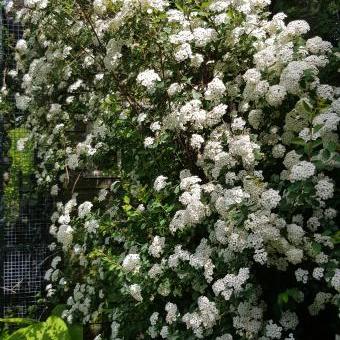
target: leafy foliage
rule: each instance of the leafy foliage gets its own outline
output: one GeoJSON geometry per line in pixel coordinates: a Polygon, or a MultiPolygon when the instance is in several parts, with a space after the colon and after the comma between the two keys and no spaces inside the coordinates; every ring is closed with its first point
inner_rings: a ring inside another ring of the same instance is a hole
{"type": "Polygon", "coordinates": [[[10,143],[10,148],[8,154],[10,158],[10,168],[6,175],[7,179],[4,190],[3,200],[5,207],[5,216],[7,221],[14,221],[19,215],[20,204],[19,191],[20,181],[26,181],[33,172],[34,152],[29,142],[27,142],[28,138],[28,131],[24,128],[16,128],[8,131],[8,136],[10,143]]]}
{"type": "Polygon", "coordinates": [[[1,336],[1,339],[6,340],[83,340],[82,328],[77,325],[68,327],[66,323],[58,316],[53,315],[48,317],[46,321],[40,322],[28,319],[15,318],[7,319],[0,319],[0,323],[1,322],[12,324],[29,324],[29,326],[23,327],[9,334],[10,333],[4,331],[1,336]]]}

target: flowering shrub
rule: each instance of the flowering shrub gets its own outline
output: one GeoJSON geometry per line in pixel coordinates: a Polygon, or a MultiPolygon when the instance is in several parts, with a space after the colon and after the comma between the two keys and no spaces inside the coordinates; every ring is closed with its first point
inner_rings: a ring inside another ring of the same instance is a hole
{"type": "Polygon", "coordinates": [[[298,20],[286,24],[283,12],[270,17],[266,10],[269,0],[244,0],[178,1],[174,7],[165,0],[76,0],[25,0],[26,7],[18,14],[26,26],[24,41],[19,41],[17,47],[18,66],[21,73],[23,93],[17,95],[17,107],[30,110],[27,125],[41,161],[36,174],[39,184],[49,186],[52,194],[58,197],[67,186],[73,194],[70,200],[58,199],[49,232],[57,239],[49,246],[56,254],[46,275],[49,301],[67,301],[63,316],[67,321],[102,324],[101,336],[105,339],[164,338],[175,339],[293,339],[305,331],[304,319],[308,313],[313,317],[329,306],[339,306],[340,274],[335,246],[340,241],[336,225],[335,173],[339,165],[337,129],[340,110],[339,89],[319,82],[318,71],[327,65],[332,46],[318,37],[306,40],[302,37],[310,30],[307,22],[298,20]],[[101,189],[94,198],[83,202],[77,195],[77,180],[86,170],[110,170],[117,178],[110,186],[101,189]],[[83,140],[77,140],[71,132],[84,125],[86,132],[83,140]]]}

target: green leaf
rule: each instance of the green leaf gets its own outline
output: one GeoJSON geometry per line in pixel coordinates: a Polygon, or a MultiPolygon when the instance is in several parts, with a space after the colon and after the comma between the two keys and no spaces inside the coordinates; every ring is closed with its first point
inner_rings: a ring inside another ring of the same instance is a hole
{"type": "Polygon", "coordinates": [[[288,303],[289,300],[289,296],[287,292],[282,292],[284,293],[280,293],[278,296],[278,304],[281,305],[288,303]]]}
{"type": "Polygon", "coordinates": [[[320,253],[322,250],[322,246],[318,243],[317,242],[313,242],[312,244],[312,248],[315,252],[320,253]]]}
{"type": "Polygon", "coordinates": [[[84,326],[75,324],[69,327],[69,333],[72,340],[83,340],[83,327],[84,326]]]}
{"type": "Polygon", "coordinates": [[[37,323],[27,327],[19,329],[9,336],[8,340],[42,340],[44,336],[45,327],[45,323],[37,323]]]}
{"type": "Polygon", "coordinates": [[[308,101],[304,100],[302,101],[303,107],[306,111],[307,112],[311,113],[309,112],[311,112],[313,107],[312,106],[308,101]]]}
{"type": "Polygon", "coordinates": [[[36,323],[36,320],[32,319],[24,318],[0,318],[0,322],[6,323],[23,324],[31,324],[36,323]]]}
{"type": "Polygon", "coordinates": [[[340,244],[340,231],[337,231],[332,237],[332,241],[335,245],[340,244]]]}
{"type": "Polygon", "coordinates": [[[277,301],[280,306],[281,306],[288,303],[290,298],[291,298],[297,302],[298,302],[299,298],[299,290],[296,288],[290,288],[283,292],[278,295],[277,301]]]}
{"type": "Polygon", "coordinates": [[[45,332],[44,332],[42,340],[72,340],[68,331],[68,328],[64,320],[63,320],[59,317],[55,316],[51,316],[46,320],[45,325],[45,332]]]}
{"type": "Polygon", "coordinates": [[[210,6],[212,2],[211,0],[207,1],[205,1],[201,4],[201,8],[204,9],[210,6]]]}
{"type": "Polygon", "coordinates": [[[334,142],[328,142],[325,146],[326,149],[331,152],[335,152],[337,148],[337,144],[334,142]]]}
{"type": "Polygon", "coordinates": [[[62,313],[66,308],[66,305],[64,304],[58,304],[58,305],[54,307],[51,313],[52,316],[56,316],[61,317],[62,313]]]}
{"type": "Polygon", "coordinates": [[[330,151],[326,149],[324,149],[323,151],[322,149],[321,156],[323,161],[326,161],[330,159],[331,155],[330,151]]]}
{"type": "Polygon", "coordinates": [[[184,12],[184,7],[183,9],[182,4],[181,6],[177,0],[175,3],[175,5],[177,8],[178,9],[183,12],[184,12]]]}

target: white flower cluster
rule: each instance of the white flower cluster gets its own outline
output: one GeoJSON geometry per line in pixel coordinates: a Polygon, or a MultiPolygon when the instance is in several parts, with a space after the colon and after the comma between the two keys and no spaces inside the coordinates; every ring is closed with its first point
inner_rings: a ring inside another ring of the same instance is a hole
{"type": "Polygon", "coordinates": [[[241,268],[239,271],[238,275],[231,274],[227,274],[224,278],[218,280],[213,284],[212,288],[216,296],[221,295],[227,302],[231,297],[232,293],[238,294],[242,289],[242,287],[249,278],[249,269],[247,268],[241,268]]]}
{"type": "Polygon", "coordinates": [[[165,239],[164,237],[156,236],[153,239],[152,243],[149,247],[149,252],[153,257],[158,258],[160,257],[163,252],[165,244],[165,239]]]}
{"type": "Polygon", "coordinates": [[[158,81],[161,81],[161,79],[159,75],[153,70],[152,69],[148,69],[138,74],[137,78],[137,82],[143,86],[149,91],[153,91],[158,81]]]}
{"type": "Polygon", "coordinates": [[[182,316],[182,320],[186,325],[188,329],[192,329],[194,333],[197,338],[204,338],[203,333],[204,329],[208,329],[213,327],[219,319],[219,312],[217,308],[215,303],[210,301],[207,297],[202,296],[197,299],[198,308],[198,312],[188,313],[182,316]]]}
{"type": "Polygon", "coordinates": [[[201,202],[202,190],[200,185],[201,179],[196,176],[190,176],[190,173],[182,172],[180,187],[183,190],[185,190],[180,197],[180,202],[187,207],[182,210],[178,210],[172,220],[169,227],[172,233],[176,232],[177,230],[181,230],[188,226],[193,226],[197,224],[205,218],[209,213],[208,207],[201,202]]]}
{"type": "Polygon", "coordinates": [[[123,269],[128,272],[130,272],[139,271],[140,265],[140,258],[139,254],[128,254],[124,259],[122,265],[123,269]]]}
{"type": "Polygon", "coordinates": [[[154,183],[154,187],[155,191],[160,191],[165,188],[165,186],[168,184],[166,183],[167,177],[165,176],[158,176],[155,181],[154,183]]]}

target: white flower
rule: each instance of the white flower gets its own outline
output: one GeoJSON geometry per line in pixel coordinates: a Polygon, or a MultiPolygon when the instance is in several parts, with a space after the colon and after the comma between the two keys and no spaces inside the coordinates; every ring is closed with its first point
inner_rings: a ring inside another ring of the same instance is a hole
{"type": "Polygon", "coordinates": [[[270,320],[268,324],[266,326],[266,336],[267,336],[272,339],[280,339],[281,337],[282,327],[278,326],[279,325],[274,324],[272,320],[270,320]]]}
{"type": "Polygon", "coordinates": [[[21,152],[22,151],[24,150],[27,142],[29,138],[27,137],[23,138],[20,138],[17,142],[17,150],[21,152]]]}
{"type": "Polygon", "coordinates": [[[285,154],[286,148],[281,144],[277,144],[273,147],[272,151],[273,157],[276,158],[283,158],[285,154]]]}
{"type": "Polygon", "coordinates": [[[297,20],[293,21],[290,21],[292,22],[288,23],[286,30],[287,33],[295,35],[301,35],[305,34],[310,30],[310,26],[309,25],[306,21],[302,20],[297,20]]]}
{"type": "Polygon", "coordinates": [[[195,54],[191,56],[191,66],[195,68],[199,68],[203,62],[204,60],[204,56],[202,54],[196,53],[195,54]]]}
{"type": "Polygon", "coordinates": [[[258,129],[260,126],[263,118],[263,114],[262,110],[251,110],[248,117],[249,124],[255,128],[256,129],[258,129]]]}
{"type": "Polygon", "coordinates": [[[169,324],[171,324],[175,322],[179,316],[177,305],[170,302],[168,302],[165,307],[165,311],[167,312],[166,318],[166,322],[169,324]]]}
{"type": "Polygon", "coordinates": [[[93,3],[93,7],[95,12],[100,15],[104,14],[106,12],[106,8],[105,1],[103,0],[94,0],[93,3]]]}
{"type": "Polygon", "coordinates": [[[31,102],[31,98],[29,96],[16,94],[15,96],[16,106],[19,110],[25,111],[28,107],[29,103],[31,102]]]}
{"type": "Polygon", "coordinates": [[[277,106],[281,105],[286,95],[286,90],[283,86],[277,85],[275,85],[270,87],[266,95],[266,99],[268,103],[272,106],[277,106]]]}
{"type": "Polygon", "coordinates": [[[316,54],[324,54],[330,52],[332,48],[332,44],[326,41],[323,41],[321,37],[316,36],[306,41],[306,47],[311,53],[316,54]]]}
{"type": "Polygon", "coordinates": [[[67,166],[72,170],[74,170],[78,167],[79,163],[79,158],[77,154],[70,154],[67,159],[66,162],[67,166]]]}
{"type": "Polygon", "coordinates": [[[224,84],[221,79],[220,79],[216,77],[208,84],[208,86],[205,92],[205,96],[206,100],[217,100],[221,98],[225,93],[226,92],[226,88],[224,84]]]}
{"type": "Polygon", "coordinates": [[[319,132],[336,131],[340,118],[336,112],[330,111],[317,115],[314,119],[313,122],[313,126],[317,126],[321,124],[322,128],[319,132]]]}
{"type": "Polygon", "coordinates": [[[303,237],[305,234],[303,228],[298,225],[293,223],[294,224],[288,224],[287,227],[288,238],[291,242],[295,244],[299,244],[303,241],[303,237]]]}
{"type": "Polygon", "coordinates": [[[122,265],[123,269],[127,272],[138,272],[140,268],[141,263],[140,262],[140,255],[138,254],[128,254],[124,259],[122,265]]]}
{"type": "Polygon", "coordinates": [[[321,98],[327,100],[333,100],[334,96],[334,91],[332,86],[328,85],[319,85],[317,88],[317,95],[321,98]]]}
{"type": "Polygon", "coordinates": [[[169,178],[161,175],[157,177],[154,182],[154,190],[158,192],[165,188],[165,187],[168,183],[165,181],[169,178]]]}
{"type": "Polygon", "coordinates": [[[302,262],[303,256],[303,250],[295,248],[292,248],[286,252],[286,254],[288,261],[294,264],[297,264],[302,262]]]}
{"type": "Polygon", "coordinates": [[[159,11],[164,11],[167,6],[169,6],[169,2],[165,0],[147,0],[147,2],[149,5],[151,7],[159,11]]]}
{"type": "Polygon", "coordinates": [[[244,80],[248,83],[254,83],[254,84],[258,83],[261,79],[261,73],[256,69],[248,69],[243,76],[244,80]]]}
{"type": "Polygon", "coordinates": [[[191,46],[189,43],[184,43],[177,47],[174,57],[177,62],[182,62],[192,57],[192,53],[191,46]]]}
{"type": "Polygon", "coordinates": [[[168,95],[171,97],[182,91],[183,86],[181,84],[177,83],[172,83],[169,87],[167,91],[168,95]]]}
{"type": "Polygon", "coordinates": [[[281,196],[279,195],[279,191],[273,190],[274,189],[270,189],[265,191],[264,191],[261,196],[261,205],[266,209],[271,210],[277,207],[281,199],[281,196]]]}
{"type": "Polygon", "coordinates": [[[160,333],[161,337],[164,339],[168,338],[169,332],[168,328],[167,326],[163,326],[160,333]]]}
{"type": "Polygon", "coordinates": [[[153,239],[152,243],[149,247],[149,252],[153,257],[158,258],[160,257],[163,252],[163,251],[165,244],[165,238],[156,235],[153,239]]]}
{"type": "Polygon", "coordinates": [[[148,276],[152,279],[156,278],[157,276],[161,274],[163,270],[162,269],[161,265],[160,265],[156,263],[156,264],[153,265],[148,272],[148,276]]]}
{"type": "Polygon", "coordinates": [[[24,53],[27,51],[27,42],[23,39],[19,39],[17,42],[16,47],[15,47],[17,51],[23,54],[24,53]]]}
{"type": "Polygon", "coordinates": [[[57,184],[55,186],[54,184],[51,188],[50,193],[52,196],[57,196],[59,191],[59,188],[57,184]]]}
{"type": "MultiPolygon", "coordinates": [[[[169,39],[170,43],[175,44],[181,44],[189,42],[193,40],[194,38],[194,37],[190,30],[183,30],[174,35],[170,35],[169,39]]],[[[171,13],[170,10],[169,12],[171,13]]]]}
{"type": "Polygon", "coordinates": [[[201,47],[203,47],[209,43],[217,38],[217,33],[214,29],[208,28],[203,28],[199,27],[194,29],[193,32],[194,39],[196,46],[201,47]]]}
{"type": "Polygon", "coordinates": [[[300,81],[304,74],[305,70],[310,70],[314,75],[316,72],[316,68],[304,61],[293,61],[288,64],[286,68],[282,71],[280,79],[280,85],[285,88],[288,93],[294,94],[298,94],[300,91],[300,81]]]}
{"type": "Polygon", "coordinates": [[[263,249],[256,249],[253,257],[255,261],[263,265],[267,263],[268,257],[268,253],[263,249]]]}
{"type": "Polygon", "coordinates": [[[289,169],[293,167],[294,165],[298,164],[301,157],[300,155],[295,152],[295,150],[293,150],[287,153],[283,162],[283,163],[287,169],[289,169]]]}
{"type": "Polygon", "coordinates": [[[129,291],[132,297],[136,300],[140,302],[144,301],[143,300],[143,298],[141,294],[141,288],[139,284],[133,284],[129,286],[129,291]]]}
{"type": "Polygon", "coordinates": [[[109,192],[105,189],[101,189],[99,192],[98,197],[98,201],[102,202],[103,201],[104,201],[108,193],[109,192]]]}
{"type": "Polygon", "coordinates": [[[226,189],[223,196],[218,198],[216,201],[215,205],[218,212],[223,215],[223,214],[227,212],[230,206],[237,204],[241,204],[244,200],[250,197],[250,195],[244,191],[241,187],[238,186],[231,189],[226,189]]]}
{"type": "Polygon", "coordinates": [[[10,0],[5,3],[6,4],[5,8],[5,12],[8,13],[12,10],[14,4],[12,0],[10,0]]]}
{"type": "Polygon", "coordinates": [[[204,143],[204,139],[201,135],[197,134],[193,134],[191,137],[190,144],[194,149],[200,149],[201,145],[204,143]]]}
{"type": "Polygon", "coordinates": [[[152,91],[158,82],[162,80],[161,79],[159,75],[153,70],[152,69],[148,69],[138,74],[137,79],[137,83],[141,84],[142,86],[146,87],[147,90],[152,91]]]}
{"type": "Polygon", "coordinates": [[[331,284],[333,288],[334,287],[337,292],[340,292],[340,269],[335,269],[335,271],[334,275],[331,280],[331,284]]]}
{"type": "Polygon", "coordinates": [[[280,323],[283,327],[286,330],[290,329],[293,330],[296,328],[299,322],[297,314],[288,310],[284,312],[283,311],[280,321],[280,323]]]}
{"type": "Polygon", "coordinates": [[[223,335],[216,338],[216,340],[233,340],[233,338],[231,334],[227,333],[225,334],[223,334],[223,335]]]}
{"type": "Polygon", "coordinates": [[[295,271],[295,275],[297,282],[301,282],[305,284],[307,283],[308,279],[308,274],[309,274],[307,270],[304,270],[300,268],[299,268],[295,271]]]}
{"type": "Polygon", "coordinates": [[[315,174],[316,169],[313,163],[305,161],[301,161],[295,165],[293,165],[289,178],[291,182],[299,181],[301,180],[305,180],[311,177],[315,174]]]}
{"type": "Polygon", "coordinates": [[[46,8],[48,4],[48,0],[24,0],[24,5],[31,8],[37,7],[37,9],[42,9],[46,8]]]}
{"type": "Polygon", "coordinates": [[[157,322],[159,318],[159,314],[158,312],[154,312],[150,317],[150,323],[152,326],[156,325],[157,322]]]}
{"type": "Polygon", "coordinates": [[[147,114],[145,113],[140,113],[137,118],[137,122],[140,124],[145,121],[146,117],[147,119],[147,114]]]}
{"type": "Polygon", "coordinates": [[[99,223],[96,220],[92,219],[90,220],[85,222],[85,226],[84,226],[88,233],[95,233],[99,227],[99,223]]]}
{"type": "Polygon", "coordinates": [[[323,200],[326,200],[332,198],[334,194],[334,184],[328,179],[330,178],[323,178],[325,179],[320,179],[315,186],[316,192],[316,196],[319,198],[323,200]]]}
{"type": "Polygon", "coordinates": [[[235,117],[237,118],[234,118],[232,123],[231,126],[232,130],[236,131],[239,130],[243,130],[243,129],[246,124],[246,123],[243,118],[239,117],[235,117]]]}
{"type": "Polygon", "coordinates": [[[150,130],[153,132],[159,131],[161,129],[161,125],[159,121],[155,121],[157,122],[153,122],[150,126],[150,130]]]}
{"type": "Polygon", "coordinates": [[[79,79],[71,85],[69,86],[68,91],[70,93],[72,93],[79,89],[79,88],[84,86],[84,81],[80,79],[79,79]]]}
{"type": "Polygon", "coordinates": [[[147,148],[151,147],[154,143],[154,138],[152,137],[146,137],[144,141],[144,147],[147,148]]]}
{"type": "Polygon", "coordinates": [[[74,231],[72,227],[64,224],[59,227],[57,234],[57,239],[59,243],[63,244],[64,248],[67,248],[71,246],[73,238],[73,231],[74,231]]]}
{"type": "Polygon", "coordinates": [[[111,324],[111,335],[110,340],[120,340],[120,338],[118,337],[120,325],[116,320],[113,320],[111,324]]]}
{"type": "Polygon", "coordinates": [[[89,214],[90,213],[93,206],[93,204],[91,202],[87,201],[78,206],[78,216],[79,218],[83,218],[89,214]]]}
{"type": "Polygon", "coordinates": [[[316,280],[320,280],[324,275],[324,268],[318,267],[316,268],[314,268],[312,275],[316,280]]]}

